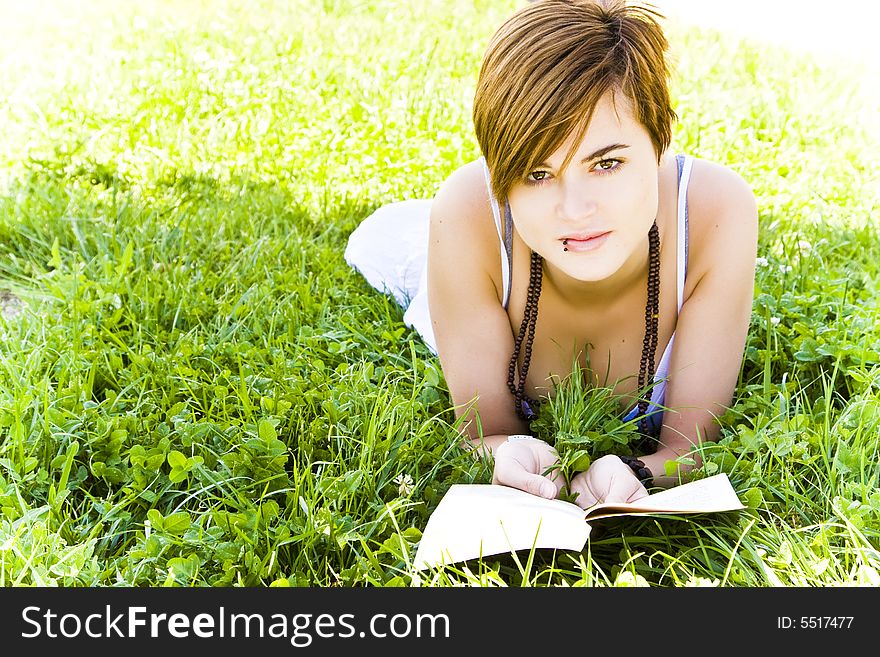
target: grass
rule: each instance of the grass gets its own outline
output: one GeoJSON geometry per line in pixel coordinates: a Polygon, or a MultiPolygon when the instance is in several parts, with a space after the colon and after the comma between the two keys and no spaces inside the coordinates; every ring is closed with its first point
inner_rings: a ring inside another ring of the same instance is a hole
{"type": "MultiPolygon", "coordinates": [[[[876,102],[855,76],[807,57],[672,24],[677,150],[725,163],[742,174],[757,193],[760,215],[760,257],[752,322],[734,406],[723,419],[722,439],[705,450],[706,472],[725,470],[749,509],[716,517],[616,520],[595,531],[584,554],[547,551],[502,556],[415,574],[410,564],[426,520],[450,484],[489,481],[491,468],[458,449],[452,410],[438,361],[402,320],[402,310],[347,267],[342,256],[348,233],[376,207],[403,198],[429,198],[449,172],[478,154],[470,123],[470,102],[484,44],[515,2],[146,2],[125,6],[94,0],[72,6],[46,1],[25,7],[5,2],[0,38],[0,286],[21,300],[0,323],[0,585],[127,586],[824,586],[880,584],[880,458],[880,350],[877,223],[880,139],[876,102]]],[[[588,402],[569,393],[546,426],[568,427],[588,402]]]]}

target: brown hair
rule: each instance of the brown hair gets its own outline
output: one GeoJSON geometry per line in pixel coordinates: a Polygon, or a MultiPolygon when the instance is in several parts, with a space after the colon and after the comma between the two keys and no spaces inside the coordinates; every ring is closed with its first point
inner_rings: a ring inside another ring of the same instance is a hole
{"type": "MultiPolygon", "coordinates": [[[[667,82],[669,74],[665,59],[668,43],[656,18],[663,17],[651,8],[626,4],[624,0],[538,0],[518,10],[493,35],[484,58],[477,83],[473,111],[476,138],[487,163],[497,200],[505,201],[511,188],[557,149],[573,133],[580,144],[598,100],[608,91],[621,92],[631,102],[635,118],[647,129],[659,159],[670,143],[675,113],[671,107],[667,82]]],[[[574,152],[568,153],[562,167],[566,168],[574,152]]]]}

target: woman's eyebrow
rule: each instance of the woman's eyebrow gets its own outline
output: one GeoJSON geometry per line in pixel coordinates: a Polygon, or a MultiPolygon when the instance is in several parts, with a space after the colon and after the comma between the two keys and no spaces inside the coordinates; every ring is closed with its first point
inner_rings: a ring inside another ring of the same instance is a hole
{"type": "MultiPolygon", "coordinates": [[[[615,143],[603,147],[590,154],[581,160],[581,164],[603,156],[612,151],[629,148],[630,145],[619,143],[615,143]]],[[[536,166],[550,167],[549,163],[545,161],[536,166]]]]}

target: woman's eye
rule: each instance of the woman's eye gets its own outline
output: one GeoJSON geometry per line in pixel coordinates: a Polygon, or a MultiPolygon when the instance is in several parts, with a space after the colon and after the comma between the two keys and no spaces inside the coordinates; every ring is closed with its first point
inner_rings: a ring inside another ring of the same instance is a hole
{"type": "Polygon", "coordinates": [[[619,165],[620,161],[616,159],[606,159],[600,161],[596,164],[596,168],[602,171],[611,171],[615,169],[619,165]]]}
{"type": "Polygon", "coordinates": [[[547,171],[538,170],[532,172],[527,175],[527,180],[530,182],[541,182],[547,179],[549,175],[547,171]]]}

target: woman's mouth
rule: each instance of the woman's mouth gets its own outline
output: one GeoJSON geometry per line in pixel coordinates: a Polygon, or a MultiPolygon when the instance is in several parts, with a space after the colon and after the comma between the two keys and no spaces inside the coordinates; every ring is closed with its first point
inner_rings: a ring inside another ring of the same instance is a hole
{"type": "Polygon", "coordinates": [[[591,235],[584,235],[567,237],[562,239],[563,248],[570,252],[585,252],[597,249],[606,241],[611,232],[611,230],[603,233],[595,233],[591,235]]]}

